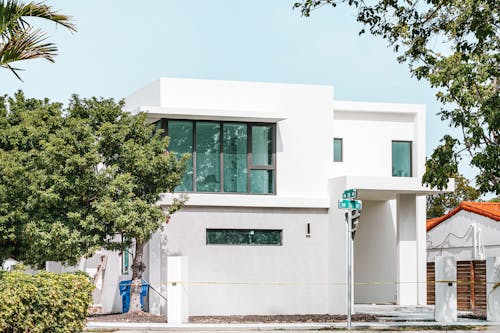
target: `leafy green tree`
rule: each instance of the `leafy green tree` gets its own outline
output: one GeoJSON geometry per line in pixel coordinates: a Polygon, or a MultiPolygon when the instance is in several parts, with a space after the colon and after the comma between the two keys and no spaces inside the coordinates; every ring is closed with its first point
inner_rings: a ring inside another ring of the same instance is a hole
{"type": "Polygon", "coordinates": [[[42,267],[47,260],[73,265],[82,256],[90,255],[98,248],[122,251],[134,246],[133,277],[131,311],[140,310],[140,286],[145,266],[142,259],[144,245],[151,237],[183,203],[182,198],[164,210],[155,204],[159,199],[161,193],[170,192],[180,183],[185,169],[185,157],[178,159],[172,154],[167,153],[168,139],[152,125],[147,123],[145,114],[131,115],[122,111],[122,102],[117,103],[110,99],[82,99],[74,96],[65,110],[59,103],[52,103],[47,100],[28,99],[20,92],[12,98],[3,98],[0,103],[0,260],[11,256],[23,263],[42,267]]]}
{"type": "Polygon", "coordinates": [[[466,201],[475,201],[479,198],[480,194],[474,187],[470,186],[468,179],[458,173],[452,177],[455,178],[455,191],[452,193],[447,193],[427,196],[427,218],[433,218],[442,216],[460,205],[461,202],[466,201]]]}
{"type": "Polygon", "coordinates": [[[55,44],[46,41],[47,37],[45,33],[40,29],[32,26],[29,21],[30,18],[40,18],[54,22],[63,26],[71,31],[76,31],[76,27],[72,22],[71,17],[59,13],[46,4],[32,2],[26,3],[16,0],[0,0],[0,67],[9,69],[19,79],[21,79],[18,73],[19,69],[11,66],[12,62],[41,58],[54,63],[54,58],[57,54],[57,48],[55,44]]]}
{"type": "Polygon", "coordinates": [[[458,162],[465,153],[471,156],[471,165],[479,171],[475,181],[481,193],[493,192],[500,195],[500,109],[499,86],[500,59],[499,4],[498,0],[449,0],[445,1],[431,0],[379,0],[368,3],[362,0],[304,0],[294,4],[294,8],[299,8],[304,16],[309,16],[313,10],[326,6],[336,6],[342,3],[357,9],[357,20],[365,26],[359,33],[364,33],[366,28],[371,34],[384,38],[398,55],[398,61],[408,63],[412,75],[419,79],[427,80],[437,91],[436,96],[443,106],[439,114],[442,120],[449,121],[450,125],[461,130],[461,138],[445,136],[426,164],[426,172],[422,181],[440,189],[446,187],[448,177],[457,173],[458,162]]]}

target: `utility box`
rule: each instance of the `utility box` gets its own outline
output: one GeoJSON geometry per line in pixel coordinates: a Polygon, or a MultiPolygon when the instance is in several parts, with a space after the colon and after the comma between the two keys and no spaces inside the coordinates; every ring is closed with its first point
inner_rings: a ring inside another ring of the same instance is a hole
{"type": "Polygon", "coordinates": [[[188,276],[188,256],[169,256],[167,259],[167,280],[168,285],[167,290],[167,313],[168,323],[179,324],[184,323],[188,323],[188,318],[189,314],[188,307],[188,297],[189,293],[188,276]]]}
{"type": "Polygon", "coordinates": [[[456,258],[451,256],[439,256],[435,258],[435,319],[437,322],[448,323],[457,321],[457,269],[456,258]]]}

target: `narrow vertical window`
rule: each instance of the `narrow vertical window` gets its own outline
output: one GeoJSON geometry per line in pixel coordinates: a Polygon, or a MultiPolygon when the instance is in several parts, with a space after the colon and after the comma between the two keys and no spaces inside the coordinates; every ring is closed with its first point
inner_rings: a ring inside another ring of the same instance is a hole
{"type": "Polygon", "coordinates": [[[412,166],[411,168],[412,160],[411,156],[412,154],[412,142],[406,141],[392,141],[392,176],[397,177],[412,177],[412,166]]]}
{"type": "Polygon", "coordinates": [[[192,154],[191,155],[190,159],[186,162],[187,168],[183,178],[181,184],[177,186],[175,190],[183,192],[193,191],[193,155],[192,157],[193,149],[193,121],[175,120],[168,121],[168,122],[167,132],[170,138],[169,151],[173,152],[179,157],[186,153],[192,154]]]}
{"type": "Polygon", "coordinates": [[[220,123],[216,122],[196,122],[196,190],[199,192],[221,192],[220,183],[220,123]]]}
{"type": "Polygon", "coordinates": [[[333,143],[333,148],[334,162],[342,162],[343,160],[343,142],[342,138],[334,138],[333,143]]]}
{"type": "Polygon", "coordinates": [[[253,124],[251,127],[250,151],[251,155],[250,161],[249,188],[249,192],[255,194],[271,194],[275,192],[275,166],[274,155],[275,151],[274,132],[274,128],[272,125],[264,124],[253,124]]]}
{"type": "Polygon", "coordinates": [[[229,192],[244,193],[248,191],[247,178],[248,171],[247,160],[247,124],[237,123],[223,123],[223,160],[224,188],[224,192],[229,192]]]}
{"type": "Polygon", "coordinates": [[[273,131],[271,125],[252,125],[252,165],[259,166],[268,165],[272,165],[273,141],[273,131]]]}

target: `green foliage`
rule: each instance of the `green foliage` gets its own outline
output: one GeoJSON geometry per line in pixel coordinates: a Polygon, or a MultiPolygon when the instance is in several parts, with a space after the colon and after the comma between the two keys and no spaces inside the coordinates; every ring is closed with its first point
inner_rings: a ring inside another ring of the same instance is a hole
{"type": "Polygon", "coordinates": [[[449,193],[427,196],[427,219],[432,218],[439,217],[444,215],[453,209],[459,206],[460,203],[464,201],[475,201],[479,198],[480,194],[474,187],[470,186],[469,182],[466,178],[459,174],[452,176],[455,180],[455,190],[453,193],[449,193]]]}
{"type": "Polygon", "coordinates": [[[57,48],[55,44],[46,42],[47,35],[42,30],[32,27],[28,19],[31,17],[40,18],[59,24],[72,31],[77,31],[69,16],[63,15],[55,11],[48,5],[41,3],[30,2],[25,4],[17,0],[0,0],[0,67],[6,68],[12,71],[14,75],[20,79],[17,68],[12,67],[10,64],[17,61],[42,58],[54,63],[54,58],[57,53],[57,48]]]}
{"type": "Polygon", "coordinates": [[[31,275],[16,271],[12,272],[0,272],[0,331],[6,333],[26,332],[37,333],[45,332],[60,333],[81,332],[84,326],[89,307],[92,301],[91,293],[94,287],[88,276],[83,273],[66,273],[62,274],[42,273],[31,275]]]}
{"type": "Polygon", "coordinates": [[[147,122],[145,114],[131,115],[122,111],[123,102],[117,103],[111,99],[84,99],[74,96],[65,110],[61,104],[46,100],[28,99],[20,91],[12,98],[0,98],[0,260],[11,257],[30,265],[42,267],[47,260],[73,265],[81,256],[90,255],[97,249],[102,247],[113,250],[126,250],[136,240],[146,242],[165,220],[167,214],[172,213],[183,205],[173,205],[165,212],[155,204],[160,197],[160,193],[172,191],[181,179],[185,168],[184,159],[178,160],[172,155],[167,153],[168,139],[147,122]]]}
{"type": "Polygon", "coordinates": [[[437,147],[428,163],[423,181],[440,189],[445,187],[449,176],[456,171],[457,162],[464,153],[471,155],[471,166],[477,168],[478,174],[475,181],[481,193],[493,192],[500,194],[500,104],[499,89],[500,59],[499,6],[497,0],[452,0],[446,1],[426,0],[422,2],[411,0],[378,0],[370,3],[360,0],[306,0],[295,3],[294,7],[299,8],[304,16],[309,16],[312,11],[326,5],[335,6],[345,4],[357,8],[357,21],[361,22],[370,33],[385,39],[398,55],[398,60],[409,64],[411,74],[418,79],[426,80],[437,90],[436,97],[443,105],[440,115],[442,120],[448,121],[452,127],[461,128],[462,138],[444,137],[443,145],[437,147]]]}

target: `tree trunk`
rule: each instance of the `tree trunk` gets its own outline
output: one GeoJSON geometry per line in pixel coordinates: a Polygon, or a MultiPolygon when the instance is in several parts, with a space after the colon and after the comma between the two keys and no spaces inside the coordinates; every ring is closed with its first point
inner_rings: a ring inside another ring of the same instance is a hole
{"type": "Polygon", "coordinates": [[[135,246],[135,254],[133,259],[132,270],[132,283],[130,293],[130,302],[129,313],[132,312],[142,311],[141,304],[141,296],[142,276],[144,271],[146,267],[143,261],[143,256],[144,244],[136,239],[135,246]]]}

